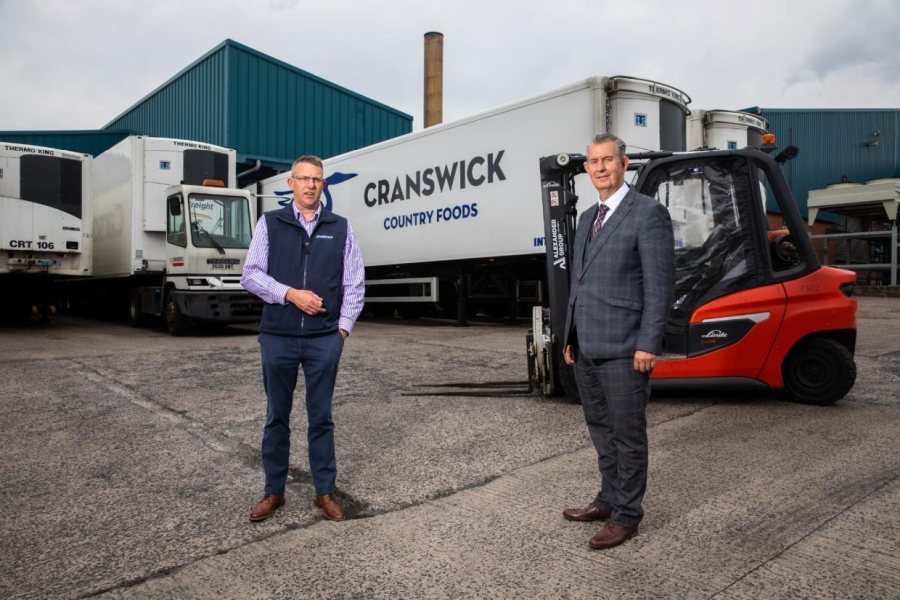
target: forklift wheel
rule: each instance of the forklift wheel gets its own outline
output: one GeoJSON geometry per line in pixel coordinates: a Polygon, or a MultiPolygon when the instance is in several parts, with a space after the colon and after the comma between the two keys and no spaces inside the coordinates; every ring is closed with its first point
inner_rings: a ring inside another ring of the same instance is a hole
{"type": "Polygon", "coordinates": [[[844,397],[853,386],[856,378],[856,367],[852,354],[845,346],[834,340],[827,338],[811,338],[800,343],[791,350],[784,363],[783,372],[786,391],[792,400],[806,404],[829,405],[844,397]]]}

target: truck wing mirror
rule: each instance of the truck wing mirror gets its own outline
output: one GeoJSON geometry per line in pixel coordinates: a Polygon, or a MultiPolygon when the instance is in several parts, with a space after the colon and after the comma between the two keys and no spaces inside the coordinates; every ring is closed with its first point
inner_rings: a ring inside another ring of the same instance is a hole
{"type": "Polygon", "coordinates": [[[173,196],[168,198],[169,207],[169,211],[172,216],[181,216],[181,205],[179,197],[173,196]]]}

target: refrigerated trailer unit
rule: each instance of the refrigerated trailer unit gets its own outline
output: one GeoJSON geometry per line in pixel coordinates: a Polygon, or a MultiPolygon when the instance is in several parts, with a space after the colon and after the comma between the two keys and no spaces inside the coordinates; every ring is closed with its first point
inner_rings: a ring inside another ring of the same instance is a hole
{"type": "Polygon", "coordinates": [[[53,307],[51,284],[57,278],[90,276],[92,251],[90,201],[91,177],[91,155],[31,145],[0,143],[0,265],[0,279],[3,283],[3,305],[33,307],[44,315],[53,307]]]}
{"type": "Polygon", "coordinates": [[[763,148],[763,135],[768,131],[768,123],[763,117],[741,111],[721,110],[706,110],[700,109],[691,111],[687,123],[687,150],[704,149],[733,150],[749,147],[754,148],[763,148]]]}
{"type": "MultiPolygon", "coordinates": [[[[689,96],[671,85],[625,76],[593,78],[464,119],[436,126],[325,160],[325,205],[350,220],[363,252],[366,265],[366,308],[377,313],[396,310],[413,317],[431,306],[463,318],[466,312],[507,313],[541,300],[544,293],[543,257],[548,248],[544,235],[541,209],[534,195],[540,180],[534,168],[538,158],[559,147],[584,147],[596,133],[611,132],[626,140],[630,150],[684,150],[689,96]]],[[[259,182],[253,189],[260,199],[259,214],[291,202],[286,173],[259,182]]]]}
{"type": "Polygon", "coordinates": [[[247,191],[231,188],[236,182],[235,150],[192,141],[131,135],[95,158],[93,172],[94,260],[92,286],[114,301],[127,306],[129,320],[136,325],[149,315],[163,316],[168,329],[174,335],[184,332],[191,320],[226,324],[256,321],[261,311],[260,302],[241,287],[239,282],[255,219],[250,195],[247,191]]]}

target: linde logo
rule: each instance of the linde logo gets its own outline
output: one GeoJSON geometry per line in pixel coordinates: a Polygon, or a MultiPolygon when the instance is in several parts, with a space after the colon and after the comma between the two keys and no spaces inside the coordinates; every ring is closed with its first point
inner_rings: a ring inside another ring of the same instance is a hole
{"type": "Polygon", "coordinates": [[[364,203],[369,207],[406,200],[416,197],[430,196],[435,193],[454,190],[454,185],[463,190],[468,186],[475,187],[507,179],[500,165],[505,149],[498,152],[457,161],[446,165],[427,168],[411,174],[396,177],[393,182],[387,179],[368,183],[364,189],[364,203]]]}
{"type": "Polygon", "coordinates": [[[724,339],[728,337],[728,335],[726,332],[716,329],[714,329],[705,334],[701,336],[701,339],[724,339]]]}

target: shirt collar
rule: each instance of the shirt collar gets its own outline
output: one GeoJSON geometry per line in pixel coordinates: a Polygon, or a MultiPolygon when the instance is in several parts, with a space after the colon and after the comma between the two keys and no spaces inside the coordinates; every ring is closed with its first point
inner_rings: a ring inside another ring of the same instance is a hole
{"type": "Polygon", "coordinates": [[[301,222],[311,223],[317,221],[317,220],[321,214],[322,208],[321,201],[319,204],[312,218],[308,221],[304,220],[300,212],[297,208],[296,204],[292,200],[291,205],[294,213],[295,219],[301,222]]]}
{"type": "MultiPolygon", "coordinates": [[[[623,183],[618,190],[603,203],[608,207],[608,214],[612,213],[621,202],[627,194],[629,190],[629,186],[627,184],[623,183]]],[[[598,195],[598,206],[601,202],[598,195]]]]}

